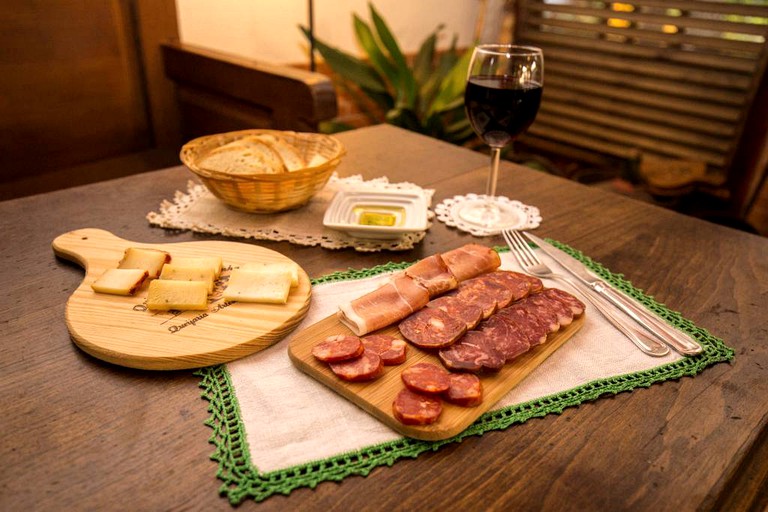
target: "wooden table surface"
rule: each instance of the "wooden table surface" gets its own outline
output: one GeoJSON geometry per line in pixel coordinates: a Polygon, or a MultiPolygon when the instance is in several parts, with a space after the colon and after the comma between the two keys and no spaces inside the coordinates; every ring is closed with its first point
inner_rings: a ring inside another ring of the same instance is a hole
{"type": "MultiPolygon", "coordinates": [[[[498,192],[540,208],[544,221],[536,233],[578,248],[735,348],[735,361],[707,368],[703,373],[606,398],[459,443],[373,471],[370,475],[272,497],[259,504],[246,500],[239,509],[280,510],[476,510],[759,510],[767,505],[768,466],[768,239],[729,229],[504,162],[498,192]]],[[[0,396],[4,410],[0,418],[0,510],[228,510],[229,503],[218,495],[217,465],[210,457],[207,403],[200,398],[199,379],[191,371],[149,372],[113,366],[86,355],[71,342],[64,321],[65,302],[82,280],[82,269],[53,255],[50,243],[59,234],[82,227],[103,228],[129,240],[161,243],[225,238],[150,227],[144,216],[185,187],[192,174],[180,167],[0,203],[0,270],[9,290],[0,296],[0,396]]],[[[435,203],[459,193],[484,191],[486,156],[388,126],[377,126],[339,135],[349,150],[338,172],[405,181],[436,189],[435,203]]],[[[286,243],[257,242],[297,261],[312,276],[393,261],[410,261],[472,241],[501,246],[501,237],[478,239],[436,222],[423,242],[411,251],[399,253],[362,253],[295,246],[286,243]]]]}

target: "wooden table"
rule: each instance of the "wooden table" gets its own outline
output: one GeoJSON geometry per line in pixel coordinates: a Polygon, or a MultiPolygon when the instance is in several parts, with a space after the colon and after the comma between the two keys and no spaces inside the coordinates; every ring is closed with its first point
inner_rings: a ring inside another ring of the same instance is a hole
{"type": "MultiPolygon", "coordinates": [[[[255,503],[243,502],[241,509],[395,510],[402,509],[709,510],[763,509],[768,496],[768,239],[746,234],[504,162],[498,191],[540,208],[544,221],[536,233],[563,241],[579,249],[736,348],[736,360],[709,368],[701,374],[606,398],[498,432],[493,432],[373,471],[367,478],[355,477],[255,503]]],[[[127,369],[93,359],[71,343],[64,321],[64,303],[83,277],[81,268],[54,257],[49,244],[59,234],[82,227],[100,227],[130,240],[159,243],[209,239],[214,237],[150,227],[144,216],[185,187],[191,176],[182,166],[121,179],[0,203],[2,276],[9,289],[0,298],[0,396],[4,409],[0,422],[0,510],[230,510],[229,503],[217,495],[216,463],[210,460],[207,403],[200,399],[199,379],[189,371],[160,373],[127,369]]],[[[338,173],[407,180],[436,189],[435,202],[456,194],[484,190],[486,157],[387,125],[340,134],[349,151],[338,173]]],[[[392,261],[413,260],[478,239],[436,222],[421,245],[408,253],[362,253],[293,246],[287,243],[260,243],[295,259],[313,276],[392,261]]],[[[500,237],[480,239],[487,244],[502,245],[500,237]]]]}

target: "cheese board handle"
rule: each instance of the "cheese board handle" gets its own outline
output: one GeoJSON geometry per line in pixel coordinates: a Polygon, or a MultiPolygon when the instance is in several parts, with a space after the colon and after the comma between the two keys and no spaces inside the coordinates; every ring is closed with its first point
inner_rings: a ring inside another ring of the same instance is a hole
{"type": "Polygon", "coordinates": [[[101,250],[122,246],[127,242],[105,230],[93,228],[84,228],[65,233],[55,238],[52,243],[52,248],[55,254],[61,258],[76,263],[88,271],[88,260],[98,255],[101,250]]]}

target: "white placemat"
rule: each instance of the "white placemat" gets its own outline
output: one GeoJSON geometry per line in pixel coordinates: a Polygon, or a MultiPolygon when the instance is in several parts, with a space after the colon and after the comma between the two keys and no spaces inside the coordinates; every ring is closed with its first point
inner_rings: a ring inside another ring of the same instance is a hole
{"type": "MultiPolygon", "coordinates": [[[[252,463],[262,473],[283,469],[400,438],[400,435],[336,393],[294,367],[287,354],[290,337],[266,350],[227,365],[239,405],[252,463]]],[[[663,357],[650,357],[640,352],[588,304],[584,326],[570,340],[497,404],[498,408],[521,403],[580,386],[598,379],[651,369],[681,359],[675,352],[663,357]]],[[[377,287],[388,276],[382,275],[373,278],[316,285],[313,289],[312,305],[308,314],[295,333],[334,313],[339,303],[355,298],[377,287]]],[[[510,253],[501,253],[503,269],[520,270],[510,253]]],[[[541,253],[541,258],[557,269],[557,264],[541,253]]],[[[545,281],[546,286],[560,287],[557,283],[545,281]]]]}

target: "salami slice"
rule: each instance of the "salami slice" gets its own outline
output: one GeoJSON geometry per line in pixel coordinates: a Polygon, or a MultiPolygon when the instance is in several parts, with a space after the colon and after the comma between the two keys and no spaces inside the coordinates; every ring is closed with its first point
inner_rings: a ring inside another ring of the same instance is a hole
{"type": "Polygon", "coordinates": [[[547,296],[557,299],[569,306],[574,317],[580,316],[585,311],[585,306],[583,302],[573,295],[560,289],[555,288],[551,288],[543,291],[542,293],[547,296]]]}
{"type": "Polygon", "coordinates": [[[406,358],[407,342],[389,335],[379,334],[362,337],[362,343],[366,350],[370,350],[379,355],[382,361],[383,365],[387,366],[398,365],[404,362],[406,358]]]}
{"type": "Polygon", "coordinates": [[[538,278],[534,276],[529,275],[515,272],[512,272],[521,278],[527,280],[530,284],[530,288],[529,293],[538,293],[544,289],[543,282],[538,278]]]}
{"type": "Polygon", "coordinates": [[[369,350],[364,350],[363,354],[357,358],[336,363],[330,363],[330,368],[337,376],[343,380],[352,382],[367,381],[372,380],[380,376],[383,372],[383,366],[381,358],[375,353],[369,350]]]}
{"type": "Polygon", "coordinates": [[[440,309],[452,316],[459,319],[465,323],[468,330],[474,329],[483,317],[483,311],[477,306],[468,302],[457,295],[451,296],[444,296],[434,299],[427,304],[427,307],[440,309]]]}
{"type": "Polygon", "coordinates": [[[431,394],[439,394],[447,391],[450,385],[449,374],[442,368],[430,363],[418,363],[405,369],[401,374],[401,378],[407,388],[415,392],[431,394]]]}
{"type": "Polygon", "coordinates": [[[487,275],[487,279],[495,281],[506,287],[512,294],[512,302],[518,301],[528,295],[533,285],[530,276],[511,271],[498,270],[487,275]]]}
{"type": "Polygon", "coordinates": [[[473,407],[481,404],[483,400],[483,391],[481,381],[476,375],[468,373],[451,373],[449,377],[450,381],[450,385],[447,391],[444,395],[446,401],[464,407],[473,407]]]}
{"type": "Polygon", "coordinates": [[[480,293],[484,293],[491,297],[495,302],[496,310],[506,307],[513,301],[514,297],[513,291],[506,286],[506,284],[501,282],[490,274],[485,274],[469,281],[464,284],[477,287],[480,293]]]}
{"type": "Polygon", "coordinates": [[[452,346],[440,350],[438,356],[446,368],[459,371],[478,372],[485,370],[492,371],[498,371],[503,367],[505,360],[496,350],[493,345],[481,331],[469,331],[457,342],[452,346]]]}
{"type": "Polygon", "coordinates": [[[484,333],[498,353],[504,358],[505,362],[509,362],[530,349],[530,343],[524,332],[516,325],[511,322],[508,322],[498,315],[484,321],[481,325],[480,331],[484,333]]]}
{"type": "Polygon", "coordinates": [[[439,417],[442,411],[442,402],[440,398],[433,396],[429,396],[416,393],[406,388],[400,391],[393,402],[393,415],[402,423],[406,425],[426,425],[434,423],[439,417]]]}
{"type": "Polygon", "coordinates": [[[435,349],[450,346],[466,332],[466,324],[460,320],[437,308],[424,308],[412,314],[399,324],[400,331],[405,338],[416,346],[427,349],[435,349]]]}
{"type": "Polygon", "coordinates": [[[563,302],[548,294],[541,292],[527,298],[534,303],[543,305],[553,311],[557,318],[558,324],[562,327],[572,324],[573,319],[573,313],[570,307],[563,302]]]}
{"type": "Polygon", "coordinates": [[[515,328],[519,330],[531,347],[545,343],[548,332],[548,328],[520,303],[517,303],[497,313],[497,317],[513,324],[515,328]]]}
{"type": "Polygon", "coordinates": [[[313,347],[312,352],[313,356],[321,361],[330,363],[343,361],[356,358],[363,354],[364,347],[359,337],[350,335],[334,335],[327,338],[313,347]]]}
{"type": "Polygon", "coordinates": [[[547,300],[540,300],[535,293],[516,304],[526,309],[545,327],[547,333],[553,333],[560,329],[560,325],[557,316],[551,303],[547,300]]]}
{"type": "Polygon", "coordinates": [[[456,296],[468,303],[479,307],[483,313],[483,318],[488,318],[497,310],[496,301],[493,296],[489,294],[487,289],[481,285],[474,284],[469,280],[460,284],[458,290],[454,296],[456,296]]]}

